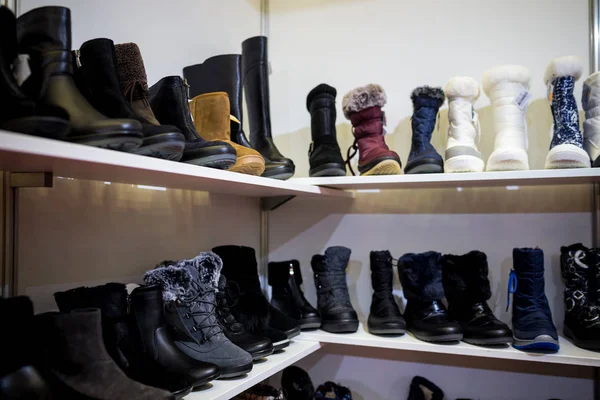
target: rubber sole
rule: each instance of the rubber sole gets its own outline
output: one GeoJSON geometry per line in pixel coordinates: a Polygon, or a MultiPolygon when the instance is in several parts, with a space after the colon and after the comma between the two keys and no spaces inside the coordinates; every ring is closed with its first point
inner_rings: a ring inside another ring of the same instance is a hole
{"type": "Polygon", "coordinates": [[[300,326],[297,327],[283,332],[288,336],[288,339],[291,339],[301,334],[301,330],[300,326]]]}
{"type": "Polygon", "coordinates": [[[321,177],[342,176],[346,176],[346,172],[345,165],[336,163],[327,163],[311,169],[309,171],[309,177],[321,177]]]}
{"type": "Polygon", "coordinates": [[[205,167],[225,170],[233,166],[236,162],[237,158],[235,154],[222,154],[216,155],[197,158],[185,159],[185,153],[184,155],[185,162],[182,159],[182,162],[199,166],[205,167]]]}
{"type": "Polygon", "coordinates": [[[559,342],[553,338],[549,335],[540,335],[535,338],[531,340],[521,339],[513,336],[513,341],[512,346],[517,349],[522,350],[529,350],[549,352],[557,352],[559,349],[559,342]]]}
{"type": "Polygon", "coordinates": [[[72,137],[68,137],[66,141],[73,143],[114,150],[128,152],[132,152],[142,144],[143,140],[142,132],[120,131],[118,132],[113,132],[72,137]]]}
{"type": "Polygon", "coordinates": [[[484,168],[484,161],[480,158],[475,156],[469,155],[463,155],[459,156],[455,156],[444,161],[444,172],[447,173],[474,172],[482,172],[484,168]]]}
{"type": "Polygon", "coordinates": [[[481,339],[474,339],[468,338],[463,336],[462,341],[470,344],[482,346],[508,345],[512,343],[514,337],[510,336],[493,338],[481,339]]]}
{"type": "Polygon", "coordinates": [[[302,319],[298,321],[300,325],[300,329],[303,330],[312,330],[320,328],[322,323],[320,318],[305,318],[307,319],[302,319]]]}
{"type": "Polygon", "coordinates": [[[398,328],[373,328],[369,327],[368,329],[370,334],[388,336],[395,335],[399,335],[397,336],[403,335],[406,333],[406,329],[398,328]]]}
{"type": "Polygon", "coordinates": [[[589,156],[587,152],[581,148],[571,144],[562,144],[554,147],[548,152],[545,163],[545,169],[557,169],[580,168],[587,168],[591,167],[589,156]]]}
{"type": "Polygon", "coordinates": [[[273,343],[273,352],[276,352],[281,350],[289,346],[290,344],[290,340],[288,339],[286,339],[281,341],[273,343]]]}
{"type": "Polygon", "coordinates": [[[256,360],[264,358],[269,356],[273,354],[274,350],[274,348],[269,348],[261,351],[250,353],[254,361],[255,360],[256,360]]]}
{"type": "Polygon", "coordinates": [[[205,385],[214,380],[218,379],[220,376],[220,371],[215,372],[215,373],[201,380],[194,383],[193,385],[193,389],[199,388],[205,385]]]}
{"type": "Polygon", "coordinates": [[[179,161],[182,157],[185,146],[185,137],[180,133],[172,132],[152,136],[143,139],[143,141],[140,147],[131,152],[134,154],[175,161],[179,161]]]}
{"type": "Polygon", "coordinates": [[[272,179],[282,180],[286,180],[290,178],[294,175],[294,168],[289,166],[289,165],[266,162],[265,169],[261,176],[272,179]]]}
{"type": "Polygon", "coordinates": [[[523,149],[517,148],[512,149],[496,150],[489,157],[486,169],[488,171],[506,171],[525,170],[529,170],[528,155],[523,149]]]}
{"type": "Polygon", "coordinates": [[[388,159],[380,162],[375,165],[375,166],[364,172],[361,172],[361,176],[382,175],[392,175],[401,174],[401,166],[396,160],[388,159]]]}
{"type": "Polygon", "coordinates": [[[219,379],[223,379],[237,377],[248,373],[253,369],[253,364],[251,363],[242,366],[234,367],[223,367],[219,366],[220,374],[219,379]]]}
{"type": "Polygon", "coordinates": [[[68,121],[57,117],[31,116],[8,121],[2,124],[0,128],[11,131],[28,134],[40,137],[59,140],[63,139],[70,132],[70,125],[68,121]]]}
{"type": "Polygon", "coordinates": [[[322,321],[321,329],[331,333],[353,333],[358,330],[359,322],[358,320],[339,320],[335,321],[322,321]]]}
{"type": "Polygon", "coordinates": [[[184,398],[186,396],[191,393],[193,389],[192,387],[188,387],[188,388],[181,390],[173,392],[171,392],[172,395],[175,400],[179,400],[184,398]]]}
{"type": "Polygon", "coordinates": [[[264,172],[265,168],[265,164],[264,160],[261,156],[253,155],[245,155],[247,156],[238,157],[234,165],[229,168],[229,171],[236,172],[249,175],[260,176],[264,172]]]}
{"type": "Polygon", "coordinates": [[[563,328],[563,332],[566,338],[567,338],[574,344],[578,347],[585,349],[596,351],[600,350],[600,337],[596,340],[581,340],[577,339],[571,330],[565,325],[563,328]]]}
{"type": "Polygon", "coordinates": [[[450,334],[436,335],[430,335],[426,333],[414,331],[409,329],[409,330],[417,339],[428,342],[457,342],[463,339],[463,334],[461,333],[450,334]]]}
{"type": "Polygon", "coordinates": [[[424,164],[413,167],[409,169],[410,168],[406,167],[404,173],[407,174],[413,174],[436,173],[442,173],[444,172],[444,168],[442,165],[430,163],[431,164],[424,164]]]}

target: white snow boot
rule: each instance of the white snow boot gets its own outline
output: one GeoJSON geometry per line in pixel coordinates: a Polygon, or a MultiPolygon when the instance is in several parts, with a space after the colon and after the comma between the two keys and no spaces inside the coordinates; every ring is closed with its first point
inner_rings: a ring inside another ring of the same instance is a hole
{"type": "Polygon", "coordinates": [[[592,162],[593,167],[600,167],[600,72],[595,72],[584,81],[582,99],[582,105],[585,112],[585,120],[583,124],[583,135],[584,139],[583,146],[592,162]]]}

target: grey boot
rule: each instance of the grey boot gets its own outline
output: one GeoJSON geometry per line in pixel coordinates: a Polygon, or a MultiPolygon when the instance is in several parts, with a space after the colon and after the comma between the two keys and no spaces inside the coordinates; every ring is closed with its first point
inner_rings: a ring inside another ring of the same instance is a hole
{"type": "Polygon", "coordinates": [[[211,252],[205,252],[192,259],[177,262],[171,261],[166,261],[160,264],[157,268],[146,273],[144,279],[147,284],[161,284],[163,288],[163,296],[165,303],[165,314],[168,324],[173,327],[176,333],[174,340],[179,349],[189,356],[198,360],[215,364],[220,368],[220,378],[234,377],[250,372],[252,368],[252,356],[248,353],[232,343],[224,334],[215,317],[216,303],[216,295],[222,262],[218,256],[211,252]]]}

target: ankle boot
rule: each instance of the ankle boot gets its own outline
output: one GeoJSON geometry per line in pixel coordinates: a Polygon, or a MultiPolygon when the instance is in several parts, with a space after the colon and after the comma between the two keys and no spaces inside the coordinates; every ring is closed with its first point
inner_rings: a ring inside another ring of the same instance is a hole
{"type": "Polygon", "coordinates": [[[216,314],[218,322],[227,338],[231,340],[234,344],[246,351],[252,355],[253,360],[261,359],[271,355],[274,351],[272,340],[264,336],[260,336],[253,334],[246,330],[242,324],[238,322],[232,313],[227,293],[231,290],[236,290],[231,288],[233,285],[228,286],[225,276],[221,274],[219,278],[218,291],[216,295],[217,303],[217,310],[216,314]]]}
{"type": "Polygon", "coordinates": [[[522,350],[534,350],[556,352],[559,348],[558,336],[552,320],[552,316],[544,290],[544,256],[542,250],[535,248],[514,248],[513,253],[513,264],[514,268],[511,272],[509,283],[509,294],[514,293],[512,313],[513,331],[513,347],[522,350]]]}
{"type": "Polygon", "coordinates": [[[320,84],[312,90],[307,97],[307,108],[311,116],[311,132],[312,142],[309,149],[310,177],[331,176],[346,176],[346,171],[345,164],[337,140],[336,125],[336,111],[335,100],[337,93],[336,89],[326,84],[320,84]]]}
{"type": "Polygon", "coordinates": [[[318,329],[321,325],[321,318],[319,313],[306,299],[300,287],[303,281],[298,260],[292,260],[280,262],[270,262],[268,265],[268,282],[272,289],[271,305],[286,315],[291,317],[295,320],[302,330],[307,329],[318,329]]]}
{"type": "Polygon", "coordinates": [[[237,320],[243,325],[245,329],[259,336],[266,336],[273,342],[274,352],[289,345],[289,339],[300,334],[300,327],[296,321],[273,307],[266,299],[261,289],[255,252],[251,247],[229,245],[212,248],[214,252],[223,260],[223,267],[222,274],[226,277],[228,282],[234,282],[240,289],[239,298],[230,298],[231,302],[237,304],[230,309],[237,320]]]}
{"type": "Polygon", "coordinates": [[[207,363],[196,360],[188,356],[177,347],[170,336],[164,315],[164,306],[162,296],[162,288],[156,285],[138,287],[132,291],[129,297],[132,323],[132,328],[144,355],[144,359],[151,363],[158,365],[162,369],[170,371],[168,375],[176,374],[185,377],[193,387],[200,387],[219,377],[219,369],[215,364],[207,363]]]}
{"type": "Polygon", "coordinates": [[[370,333],[378,335],[401,335],[405,333],[406,329],[406,324],[403,318],[393,295],[393,274],[392,257],[389,251],[370,251],[370,257],[371,279],[374,293],[373,293],[368,322],[368,328],[370,333]]]}
{"type": "Polygon", "coordinates": [[[183,134],[185,138],[185,146],[181,162],[218,169],[227,169],[234,165],[236,160],[236,151],[229,143],[218,141],[206,141],[197,132],[192,119],[189,104],[188,92],[186,83],[180,76],[168,76],[159,81],[149,89],[149,102],[156,117],[159,121],[176,126],[183,134]]]}
{"type": "Polygon", "coordinates": [[[566,56],[554,59],[545,69],[544,82],[548,90],[548,100],[550,101],[553,118],[552,139],[549,152],[546,158],[545,169],[561,168],[590,168],[590,157],[583,148],[583,137],[579,125],[579,112],[573,92],[575,83],[580,77],[582,72],[582,60],[574,56],[566,56]]]}
{"type": "Polygon", "coordinates": [[[147,285],[162,285],[165,304],[165,315],[167,322],[174,331],[173,339],[177,347],[187,355],[197,360],[215,364],[220,368],[220,378],[228,378],[244,375],[252,370],[252,356],[231,342],[224,334],[215,316],[216,306],[217,277],[222,265],[220,259],[211,252],[201,254],[193,259],[176,262],[166,261],[162,263],[153,270],[147,271],[143,279],[147,285]]]}
{"type": "Polygon", "coordinates": [[[357,88],[347,93],[344,97],[342,103],[344,115],[353,125],[354,144],[348,150],[348,156],[346,162],[350,168],[352,174],[355,175],[350,162],[358,150],[359,156],[358,168],[361,175],[392,175],[401,173],[401,162],[399,156],[388,148],[384,139],[384,133],[385,117],[382,108],[388,100],[382,86],[371,84],[364,87],[357,88]],[[355,152],[350,155],[351,149],[355,152]]]}
{"type": "Polygon", "coordinates": [[[281,376],[281,386],[287,395],[286,400],[314,400],[315,389],[312,380],[306,371],[296,366],[289,366],[284,369],[281,376]]]}
{"type": "Polygon", "coordinates": [[[130,151],[140,146],[142,142],[141,126],[138,121],[127,119],[111,119],[98,112],[85,98],[77,88],[73,78],[73,61],[71,51],[71,26],[70,9],[63,7],[48,6],[34,9],[17,18],[17,33],[19,45],[19,53],[29,55],[29,65],[32,73],[22,85],[24,92],[38,102],[47,106],[62,108],[68,113],[72,131],[66,136],[65,140],[76,143],[125,151],[130,151]]]}
{"type": "Polygon", "coordinates": [[[44,313],[36,316],[36,331],[45,333],[38,337],[44,374],[52,385],[52,393],[61,399],[135,400],[175,399],[171,394],[163,390],[141,384],[127,377],[108,354],[103,344],[100,311],[96,309],[82,309],[67,313],[44,313]]]}
{"type": "Polygon", "coordinates": [[[318,386],[315,392],[314,400],[326,400],[330,399],[337,400],[352,400],[352,394],[348,388],[335,383],[330,381],[328,381],[318,386]]]}
{"type": "Polygon", "coordinates": [[[260,383],[253,386],[242,393],[234,397],[233,400],[286,400],[287,398],[281,390],[278,390],[273,387],[262,383],[260,383]]]}
{"type": "Polygon", "coordinates": [[[491,69],[485,72],[482,79],[484,91],[489,98],[492,106],[495,138],[494,150],[487,161],[487,171],[519,170],[529,170],[527,150],[528,146],[528,139],[526,113],[530,97],[529,91],[530,83],[530,75],[528,70],[524,67],[516,65],[503,65],[491,69]]]}
{"type": "Polygon", "coordinates": [[[26,96],[19,87],[13,75],[12,65],[17,56],[16,18],[10,9],[4,6],[0,6],[0,102],[2,106],[0,110],[0,128],[7,130],[43,137],[55,139],[62,139],[68,134],[70,127],[68,114],[61,108],[50,106],[44,106],[41,102],[38,106],[35,101],[26,96]]]}
{"type": "Polygon", "coordinates": [[[484,168],[484,162],[475,140],[479,140],[480,130],[478,115],[474,108],[474,103],[480,96],[479,84],[472,77],[453,77],[443,89],[448,100],[448,117],[449,123],[447,144],[445,154],[444,171],[448,173],[461,172],[482,172],[484,168]]]}
{"type": "Polygon", "coordinates": [[[242,146],[230,140],[230,108],[228,96],[225,92],[215,92],[200,95],[193,98],[190,104],[191,113],[196,128],[200,136],[206,140],[213,141],[219,141],[227,143],[235,148],[237,157],[235,164],[229,168],[229,171],[252,175],[261,175],[265,167],[265,161],[261,155],[253,149],[242,146]]]}
{"type": "Polygon", "coordinates": [[[250,135],[250,144],[264,157],[266,164],[265,171],[262,176],[283,180],[289,179],[295,173],[295,166],[292,160],[283,156],[276,147],[271,134],[271,128],[269,94],[269,68],[267,52],[267,36],[257,36],[245,40],[242,44],[242,77],[249,117],[250,135]]]}
{"type": "Polygon", "coordinates": [[[583,145],[591,161],[593,167],[600,167],[600,72],[594,72],[583,82],[582,101],[582,106],[585,113],[585,120],[583,123],[583,136],[584,140],[583,145]]]}
{"type": "Polygon", "coordinates": [[[444,394],[442,390],[436,385],[432,382],[425,378],[420,376],[415,376],[412,380],[410,386],[408,400],[444,400],[444,394]]]}
{"type": "Polygon", "coordinates": [[[439,109],[443,104],[445,100],[443,89],[435,87],[424,86],[414,89],[411,94],[411,98],[413,105],[413,115],[411,119],[412,129],[412,141],[411,148],[406,166],[404,170],[405,174],[428,173],[439,173],[443,172],[443,161],[441,157],[430,143],[436,124],[439,109]]]}
{"type": "Polygon", "coordinates": [[[432,251],[424,253],[416,254],[412,253],[404,254],[398,261],[398,269],[404,297],[408,300],[404,314],[408,330],[418,339],[430,342],[441,342],[460,341],[463,336],[460,325],[454,320],[450,318],[442,300],[444,296],[444,290],[442,282],[442,273],[441,254],[432,251]]]}
{"type": "Polygon", "coordinates": [[[599,249],[588,249],[579,243],[566,247],[561,247],[561,271],[563,280],[565,284],[564,297],[565,306],[564,333],[576,346],[587,349],[594,350],[600,349],[600,311],[598,293],[600,286],[599,249]]]}
{"type": "Polygon", "coordinates": [[[491,290],[488,275],[488,266],[486,254],[478,251],[473,251],[461,256],[455,255],[444,255],[442,259],[442,268],[444,292],[449,306],[449,316],[460,324],[463,334],[463,341],[469,343],[477,345],[493,345],[510,344],[512,340],[512,332],[507,325],[498,320],[494,315],[487,303],[491,296],[491,290]]]}
{"type": "Polygon", "coordinates": [[[134,112],[122,93],[117,75],[117,66],[114,42],[109,39],[95,39],[83,43],[80,49],[75,51],[76,63],[74,77],[80,91],[92,105],[99,111],[110,118],[126,118],[136,120],[142,125],[142,131],[144,138],[141,146],[133,152],[137,154],[178,161],[181,157],[184,145],[184,137],[176,127],[167,125],[158,125],[151,123],[134,112]]]}
{"type": "Polygon", "coordinates": [[[350,259],[351,249],[341,246],[333,246],[326,249],[324,255],[317,254],[312,257],[311,261],[311,265],[314,275],[315,286],[317,290],[317,307],[321,316],[322,321],[321,328],[326,331],[336,333],[357,332],[359,323],[357,315],[351,303],[346,281],[346,269],[350,259]]]}

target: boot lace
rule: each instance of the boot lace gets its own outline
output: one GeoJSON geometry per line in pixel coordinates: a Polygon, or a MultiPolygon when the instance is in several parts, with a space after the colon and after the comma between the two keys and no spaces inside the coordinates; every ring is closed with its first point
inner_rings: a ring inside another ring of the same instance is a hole
{"type": "MultiPolygon", "coordinates": [[[[523,311],[528,314],[527,318],[531,321],[535,321],[540,320],[544,321],[549,317],[547,305],[545,301],[543,288],[537,290],[533,290],[534,293],[531,295],[524,292],[519,294],[521,298],[526,300],[527,306],[521,308],[523,311]]],[[[516,293],[518,285],[518,278],[514,270],[512,268],[509,274],[507,306],[506,311],[509,311],[510,301],[510,295],[516,293]]]]}
{"type": "Polygon", "coordinates": [[[186,318],[191,318],[194,322],[192,329],[195,332],[200,332],[203,337],[200,343],[203,344],[207,342],[211,338],[222,333],[222,331],[218,323],[208,323],[212,317],[214,317],[217,306],[216,301],[207,299],[207,298],[214,295],[215,290],[211,288],[210,290],[202,290],[201,286],[196,282],[192,281],[192,285],[194,294],[187,297],[184,296],[182,299],[184,303],[188,304],[188,312],[183,316],[186,318]],[[208,311],[198,310],[201,304],[205,304],[209,306],[208,311]],[[195,317],[203,317],[200,321],[195,317]]]}
{"type": "Polygon", "coordinates": [[[358,151],[358,140],[355,138],[353,143],[348,149],[346,158],[345,163],[348,167],[353,176],[357,175],[356,174],[352,167],[351,162],[351,161],[356,155],[358,151]],[[352,150],[354,150],[351,155],[350,154],[352,150]]]}
{"type": "Polygon", "coordinates": [[[218,314],[221,318],[220,319],[228,328],[234,331],[238,331],[241,330],[242,326],[231,313],[231,308],[237,304],[241,291],[238,284],[232,281],[226,284],[224,291],[217,292],[216,296],[218,303],[218,314]],[[228,303],[227,298],[233,299],[231,303],[228,303]]]}

